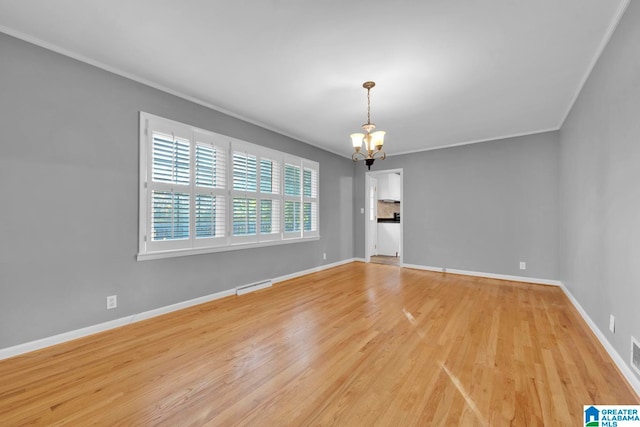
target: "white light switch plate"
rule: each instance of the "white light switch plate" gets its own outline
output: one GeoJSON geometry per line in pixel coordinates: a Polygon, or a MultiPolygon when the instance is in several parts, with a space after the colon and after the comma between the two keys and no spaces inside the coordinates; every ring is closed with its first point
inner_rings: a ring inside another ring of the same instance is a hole
{"type": "Polygon", "coordinates": [[[610,318],[609,328],[612,333],[615,333],[615,317],[611,313],[610,318]]]}

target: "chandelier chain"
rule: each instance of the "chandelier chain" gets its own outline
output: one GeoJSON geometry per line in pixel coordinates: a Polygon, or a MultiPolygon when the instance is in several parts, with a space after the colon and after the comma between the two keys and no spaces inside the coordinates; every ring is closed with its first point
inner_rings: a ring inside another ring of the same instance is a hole
{"type": "Polygon", "coordinates": [[[367,91],[367,106],[368,104],[367,111],[367,124],[369,124],[371,123],[370,118],[370,88],[368,88],[367,91]]]}
{"type": "Polygon", "coordinates": [[[367,90],[367,122],[361,126],[364,133],[354,133],[350,135],[354,149],[351,159],[355,162],[359,159],[363,159],[368,170],[376,159],[384,160],[387,154],[382,150],[385,132],[383,131],[371,132],[377,127],[371,122],[370,107],[370,90],[375,86],[375,82],[371,81],[365,81],[362,86],[367,90]]]}

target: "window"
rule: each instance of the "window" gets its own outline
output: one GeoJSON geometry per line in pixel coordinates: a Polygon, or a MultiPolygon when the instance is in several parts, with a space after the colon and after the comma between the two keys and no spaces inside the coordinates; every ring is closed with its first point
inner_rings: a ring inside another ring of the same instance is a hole
{"type": "Polygon", "coordinates": [[[139,259],[146,259],[284,243],[318,237],[318,163],[141,112],[140,117],[140,214],[139,259]]]}
{"type": "Polygon", "coordinates": [[[281,220],[280,216],[281,192],[280,177],[281,161],[274,155],[270,156],[265,154],[260,159],[259,178],[260,182],[259,193],[259,201],[260,241],[266,241],[279,240],[281,235],[281,220]]]}
{"type": "Polygon", "coordinates": [[[290,238],[299,236],[301,231],[301,223],[300,219],[301,215],[301,178],[301,165],[292,164],[285,160],[284,171],[284,226],[285,236],[290,238]]]}
{"type": "Polygon", "coordinates": [[[255,145],[236,141],[231,144],[233,148],[232,162],[233,180],[233,210],[232,214],[233,222],[232,242],[260,242],[281,240],[280,227],[280,205],[281,201],[280,186],[280,164],[282,155],[255,145]]]}
{"type": "Polygon", "coordinates": [[[302,161],[303,168],[303,237],[318,236],[318,170],[317,163],[304,160],[302,161]]]}
{"type": "Polygon", "coordinates": [[[233,202],[232,215],[233,228],[232,229],[232,235],[235,241],[247,241],[253,239],[242,239],[243,237],[256,236],[258,219],[257,216],[257,157],[244,151],[234,151],[232,157],[233,184],[232,191],[233,202]]]}
{"type": "Polygon", "coordinates": [[[216,135],[200,131],[194,131],[195,149],[193,190],[195,202],[194,207],[194,240],[192,247],[206,247],[221,246],[226,244],[226,221],[227,189],[226,176],[228,144],[224,139],[216,135]]]}

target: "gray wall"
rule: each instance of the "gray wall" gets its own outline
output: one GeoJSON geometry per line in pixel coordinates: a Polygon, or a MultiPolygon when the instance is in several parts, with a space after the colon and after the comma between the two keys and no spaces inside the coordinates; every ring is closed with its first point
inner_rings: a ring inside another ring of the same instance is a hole
{"type": "MultiPolygon", "coordinates": [[[[558,279],[557,251],[558,221],[558,144],[556,131],[529,136],[507,139],[406,155],[394,156],[375,163],[372,170],[403,168],[403,181],[404,263],[463,270],[547,279],[558,279]],[[519,261],[527,262],[527,270],[519,270],[519,261]]],[[[365,202],[364,175],[367,168],[359,164],[356,180],[356,211],[359,219],[356,231],[356,256],[364,257],[364,216],[359,213],[365,202]]],[[[391,136],[388,145],[392,145],[391,136]]]]}
{"type": "Polygon", "coordinates": [[[595,323],[627,363],[629,359],[631,334],[640,339],[640,86],[640,2],[632,1],[611,40],[600,58],[560,132],[561,157],[562,211],[561,279],[595,323]],[[616,316],[616,331],[613,335],[608,329],[609,314],[616,316]]]}
{"type": "MultiPolygon", "coordinates": [[[[364,217],[359,211],[364,205],[364,164],[352,165],[351,161],[151,88],[0,34],[0,264],[0,348],[6,347],[220,291],[240,285],[358,256],[364,257],[364,217]],[[141,110],[319,161],[320,165],[321,241],[136,263],[138,225],[138,114],[141,110]],[[118,293],[119,308],[106,312],[105,296],[118,293]]],[[[375,164],[374,170],[404,168],[404,263],[494,273],[562,280],[624,359],[628,359],[630,335],[640,336],[640,270],[640,166],[640,49],[640,4],[633,1],[599,61],[561,131],[394,157],[375,164]],[[616,315],[617,332],[611,335],[607,329],[609,313],[616,315]],[[518,270],[518,261],[527,261],[527,271],[518,270]]]]}
{"type": "Polygon", "coordinates": [[[272,132],[5,35],[0,33],[0,207],[0,349],[18,344],[224,290],[263,279],[272,278],[353,257],[353,203],[354,169],[351,161],[272,132]],[[136,262],[138,227],[138,114],[141,110],[320,162],[320,240],[272,247],[140,262],[136,262]],[[118,309],[106,311],[106,295],[118,294],[118,309]],[[322,260],[322,252],[327,252],[327,261],[322,260]]]}

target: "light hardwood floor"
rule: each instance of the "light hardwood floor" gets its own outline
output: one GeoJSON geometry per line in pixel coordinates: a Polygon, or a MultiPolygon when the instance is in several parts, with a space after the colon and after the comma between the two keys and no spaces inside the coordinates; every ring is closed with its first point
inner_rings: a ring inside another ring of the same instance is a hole
{"type": "Polygon", "coordinates": [[[288,425],[395,426],[459,425],[464,426],[540,425],[555,426],[581,425],[583,404],[636,404],[640,402],[559,288],[359,263],[354,263],[291,280],[245,296],[230,297],[0,362],[0,425],[215,425],[283,426],[288,425]]]}
{"type": "Polygon", "coordinates": [[[396,256],[375,255],[370,257],[370,262],[372,263],[390,265],[399,267],[400,265],[400,257],[396,256]]]}

